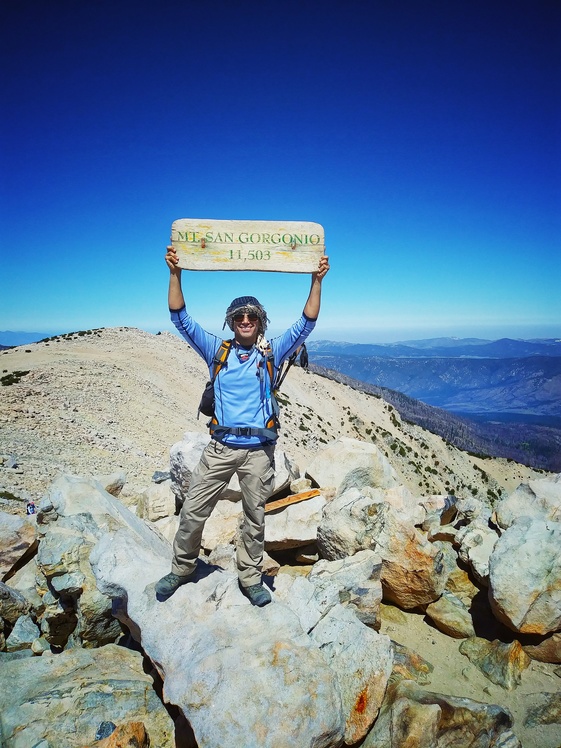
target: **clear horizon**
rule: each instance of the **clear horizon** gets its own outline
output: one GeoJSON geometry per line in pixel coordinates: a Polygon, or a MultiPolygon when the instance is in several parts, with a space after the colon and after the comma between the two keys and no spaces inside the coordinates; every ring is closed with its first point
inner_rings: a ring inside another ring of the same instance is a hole
{"type": "MultiPolygon", "coordinates": [[[[266,4],[252,0],[162,4],[149,0],[84,0],[80,3],[13,0],[0,4],[3,112],[0,127],[2,158],[0,329],[65,331],[127,325],[153,331],[168,329],[167,272],[163,257],[174,219],[205,218],[315,221],[323,225],[332,269],[327,277],[316,338],[384,343],[443,336],[495,338],[561,337],[561,170],[558,32],[561,27],[561,4],[515,0],[507,4],[404,0],[385,4],[298,0],[266,4]]],[[[224,310],[232,298],[250,293],[262,300],[277,331],[300,315],[310,283],[307,276],[277,273],[185,272],[184,285],[189,311],[208,329],[220,335],[224,310]]]]}
{"type": "MultiPolygon", "coordinates": [[[[517,340],[561,340],[561,335],[558,327],[552,327],[551,334],[531,334],[532,328],[527,328],[527,334],[514,334],[503,331],[504,334],[489,335],[489,330],[480,331],[480,334],[467,334],[458,335],[450,331],[435,330],[433,334],[422,336],[416,335],[412,329],[412,335],[395,338],[388,334],[379,333],[376,337],[374,333],[370,335],[364,332],[354,335],[350,334],[346,337],[339,335],[337,331],[321,330],[322,334],[318,335],[318,327],[310,337],[310,340],[324,340],[328,341],[380,345],[413,341],[419,341],[436,338],[448,338],[463,339],[476,338],[487,341],[493,341],[505,338],[517,340]]],[[[3,333],[9,333],[15,335],[30,335],[37,336],[37,341],[43,338],[75,332],[79,332],[81,328],[38,331],[40,330],[12,330],[0,331],[0,345],[14,345],[9,343],[5,343],[2,337],[3,333]]],[[[138,328],[153,334],[166,331],[179,335],[171,323],[167,327],[151,329],[140,327],[138,328]]],[[[209,330],[218,336],[227,338],[229,331],[218,328],[211,329],[209,330]]],[[[283,329],[272,326],[268,332],[269,338],[281,333],[283,329]]],[[[112,325],[108,327],[138,327],[137,325],[126,325],[112,325]]],[[[107,326],[93,325],[90,329],[96,329],[107,326]]],[[[33,342],[27,341],[21,345],[33,342]]],[[[519,331],[521,328],[513,328],[519,331]]],[[[539,328],[542,332],[544,328],[539,328]]]]}

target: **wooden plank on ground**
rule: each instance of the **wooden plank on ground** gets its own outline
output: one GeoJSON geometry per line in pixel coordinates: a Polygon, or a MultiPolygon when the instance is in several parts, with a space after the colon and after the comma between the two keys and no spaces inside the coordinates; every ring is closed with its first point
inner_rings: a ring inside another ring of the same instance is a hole
{"type": "Polygon", "coordinates": [[[320,224],[309,222],[252,221],[200,219],[178,219],[172,223],[171,242],[177,252],[179,267],[190,270],[241,270],[304,273],[314,272],[325,249],[324,230],[320,224]]]}
{"type": "Polygon", "coordinates": [[[303,492],[270,502],[265,504],[265,513],[297,503],[301,502],[320,495],[322,493],[317,489],[313,489],[308,491],[303,492]]]}

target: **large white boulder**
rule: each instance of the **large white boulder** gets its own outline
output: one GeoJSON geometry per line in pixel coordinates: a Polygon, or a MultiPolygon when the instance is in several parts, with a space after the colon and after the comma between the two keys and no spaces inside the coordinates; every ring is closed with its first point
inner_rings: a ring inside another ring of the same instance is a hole
{"type": "Polygon", "coordinates": [[[91,559],[101,590],[113,597],[116,614],[142,641],[143,647],[164,679],[164,699],[179,706],[191,724],[200,748],[215,748],[219,745],[252,746],[279,748],[293,746],[325,748],[338,744],[344,733],[344,720],[340,692],[325,656],[302,628],[296,614],[280,602],[274,602],[262,609],[252,607],[240,591],[235,574],[201,565],[197,581],[183,586],[164,603],[155,599],[154,582],[169,570],[169,560],[139,544],[130,532],[122,529],[112,536],[106,535],[94,549],[91,559]]]}
{"type": "Polygon", "coordinates": [[[283,550],[309,545],[316,542],[318,528],[326,502],[325,498],[320,495],[304,501],[282,507],[266,514],[265,523],[265,548],[270,551],[283,550]]]}
{"type": "Polygon", "coordinates": [[[526,484],[522,484],[514,491],[498,503],[495,509],[496,520],[499,526],[504,529],[508,528],[522,517],[529,517],[539,519],[560,521],[561,503],[561,473],[541,479],[530,481],[526,484]]]}
{"type": "Polygon", "coordinates": [[[528,634],[546,634],[561,629],[561,523],[542,519],[533,519],[527,516],[520,519],[506,530],[496,544],[489,561],[489,598],[494,615],[513,630],[528,634]]]}
{"type": "Polygon", "coordinates": [[[341,437],[328,445],[316,455],[307,468],[306,474],[322,488],[335,488],[340,494],[353,487],[361,489],[367,486],[378,488],[391,488],[399,484],[396,472],[382,452],[374,445],[347,437],[341,437]]]}

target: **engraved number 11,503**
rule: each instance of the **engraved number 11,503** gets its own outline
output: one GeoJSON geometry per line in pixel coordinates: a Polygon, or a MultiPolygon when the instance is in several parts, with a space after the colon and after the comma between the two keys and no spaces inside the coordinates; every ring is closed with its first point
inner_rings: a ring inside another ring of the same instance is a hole
{"type": "Polygon", "coordinates": [[[270,250],[252,249],[248,249],[247,252],[242,254],[242,250],[240,249],[235,250],[230,248],[229,252],[229,256],[231,260],[270,260],[271,257],[270,250]]]}

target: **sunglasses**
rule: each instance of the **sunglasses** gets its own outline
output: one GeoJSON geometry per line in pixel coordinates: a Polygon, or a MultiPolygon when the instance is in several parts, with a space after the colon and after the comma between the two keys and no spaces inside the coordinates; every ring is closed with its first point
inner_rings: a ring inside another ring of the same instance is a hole
{"type": "Polygon", "coordinates": [[[237,314],[233,316],[234,322],[239,324],[243,322],[246,316],[250,323],[256,323],[258,320],[258,315],[253,313],[248,314],[237,314]]]}

